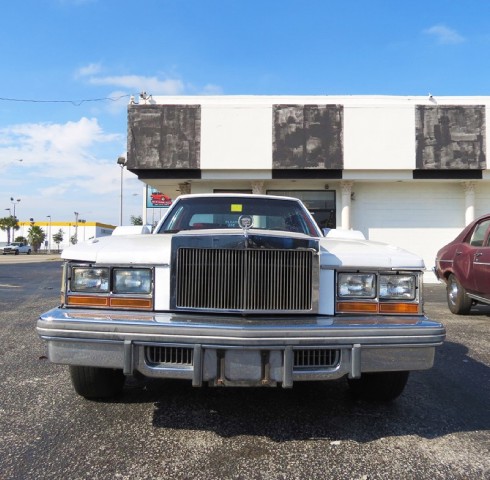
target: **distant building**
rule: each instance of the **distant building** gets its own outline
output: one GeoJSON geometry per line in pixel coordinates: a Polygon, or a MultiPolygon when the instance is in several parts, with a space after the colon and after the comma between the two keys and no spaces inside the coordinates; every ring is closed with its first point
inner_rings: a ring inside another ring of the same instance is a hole
{"type": "MultiPolygon", "coordinates": [[[[40,251],[49,250],[53,251],[62,250],[73,243],[69,240],[72,238],[77,240],[77,242],[82,242],[97,237],[110,236],[116,227],[112,225],[86,221],[75,223],[76,222],[37,221],[35,222],[18,222],[20,228],[14,232],[13,239],[22,236],[27,238],[30,226],[38,226],[42,228],[46,235],[45,244],[41,246],[40,251]],[[64,240],[58,246],[53,240],[53,236],[61,231],[64,240]]],[[[7,232],[0,230],[0,241],[7,241],[7,232]]]]}

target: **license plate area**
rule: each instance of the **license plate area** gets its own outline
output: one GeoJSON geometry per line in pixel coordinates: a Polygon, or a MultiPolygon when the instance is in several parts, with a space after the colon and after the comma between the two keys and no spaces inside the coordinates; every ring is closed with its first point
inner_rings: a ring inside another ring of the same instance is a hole
{"type": "Polygon", "coordinates": [[[232,349],[226,350],[216,350],[216,376],[212,384],[219,386],[274,386],[282,379],[283,361],[283,352],[279,350],[232,349]]]}

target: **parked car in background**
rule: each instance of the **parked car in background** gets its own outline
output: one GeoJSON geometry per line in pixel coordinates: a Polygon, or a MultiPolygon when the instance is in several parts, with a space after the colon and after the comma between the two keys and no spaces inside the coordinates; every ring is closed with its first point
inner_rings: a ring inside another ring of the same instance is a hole
{"type": "Polygon", "coordinates": [[[478,303],[490,304],[490,213],[471,222],[455,239],[438,251],[435,262],[435,272],[438,279],[446,284],[448,307],[453,314],[466,314],[470,312],[472,306],[478,303]]]}
{"type": "Polygon", "coordinates": [[[21,253],[30,254],[32,250],[31,246],[26,244],[22,242],[12,242],[3,246],[2,251],[3,255],[8,254],[13,254],[17,255],[21,253]]]}
{"type": "Polygon", "coordinates": [[[78,244],[63,250],[62,304],[41,315],[37,324],[37,332],[47,343],[50,362],[70,365],[71,379],[76,392],[87,398],[107,398],[121,393],[126,376],[141,374],[148,377],[185,379],[195,386],[281,386],[289,389],[297,381],[321,381],[345,378],[354,395],[371,400],[391,401],[403,392],[410,371],[432,368],[435,350],[445,339],[445,326],[424,316],[422,279],[425,267],[421,258],[400,248],[366,240],[362,235],[335,235],[331,230],[325,237],[303,204],[294,198],[261,195],[207,194],[180,196],[151,234],[113,235],[78,244]]]}

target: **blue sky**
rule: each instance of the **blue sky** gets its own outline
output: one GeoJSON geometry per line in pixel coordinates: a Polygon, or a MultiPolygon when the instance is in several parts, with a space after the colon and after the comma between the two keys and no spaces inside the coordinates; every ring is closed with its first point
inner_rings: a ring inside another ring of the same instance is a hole
{"type": "MultiPolygon", "coordinates": [[[[0,19],[0,217],[8,215],[14,197],[18,219],[45,221],[50,214],[53,221],[74,221],[75,210],[85,219],[118,225],[119,219],[120,170],[115,159],[126,151],[126,108],[130,96],[145,91],[154,95],[290,95],[447,95],[488,95],[490,86],[490,2],[483,0],[231,0],[21,0],[3,3],[0,19]]],[[[134,175],[124,171],[124,223],[142,211],[142,185],[134,175]]]]}

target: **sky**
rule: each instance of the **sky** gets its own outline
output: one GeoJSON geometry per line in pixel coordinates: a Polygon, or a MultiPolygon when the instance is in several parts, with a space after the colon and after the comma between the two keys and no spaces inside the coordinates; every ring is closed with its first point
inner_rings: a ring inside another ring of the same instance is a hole
{"type": "Polygon", "coordinates": [[[78,218],[118,226],[120,218],[121,172],[123,179],[123,224],[130,224],[130,216],[142,215],[144,186],[137,177],[119,166],[116,158],[126,154],[128,97],[144,92],[154,95],[334,95],[471,96],[490,95],[490,2],[486,0],[113,0],[18,0],[3,2],[0,27],[0,217],[15,213],[19,220],[70,222],[78,218]]]}

